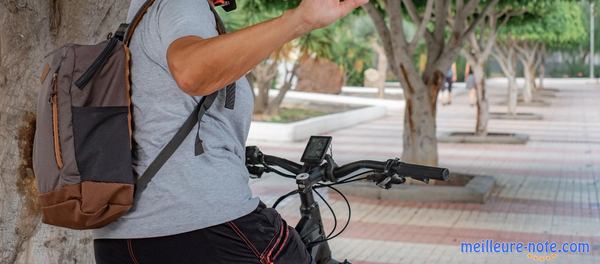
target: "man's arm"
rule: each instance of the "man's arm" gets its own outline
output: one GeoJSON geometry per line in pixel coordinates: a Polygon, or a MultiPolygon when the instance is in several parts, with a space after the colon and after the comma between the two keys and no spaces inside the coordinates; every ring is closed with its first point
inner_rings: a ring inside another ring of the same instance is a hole
{"type": "Polygon", "coordinates": [[[328,25],[343,17],[360,5],[365,4],[369,0],[348,0],[341,2],[337,0],[303,0],[299,7],[288,11],[280,17],[241,30],[236,32],[208,39],[204,39],[194,36],[188,36],[177,39],[169,47],[167,51],[167,60],[170,71],[178,85],[184,92],[194,96],[202,96],[210,94],[239,79],[259,63],[266,58],[276,49],[286,43],[311,31],[328,25]]]}

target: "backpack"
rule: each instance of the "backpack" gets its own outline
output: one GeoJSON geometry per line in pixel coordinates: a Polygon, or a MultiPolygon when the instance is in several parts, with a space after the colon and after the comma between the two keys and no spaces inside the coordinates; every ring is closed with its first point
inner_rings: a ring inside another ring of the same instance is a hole
{"type": "MultiPolygon", "coordinates": [[[[176,134],[137,181],[132,162],[133,128],[132,117],[129,43],[136,28],[155,0],[146,0],[130,24],[121,24],[117,31],[109,36],[107,40],[95,45],[68,44],[49,54],[41,78],[42,88],[38,94],[37,117],[33,155],[33,166],[39,193],[38,200],[42,210],[42,221],[47,224],[74,229],[93,229],[103,227],[117,219],[133,207],[134,200],[192,130],[215,100],[217,92],[203,98],[176,134]]],[[[197,135],[196,144],[196,156],[203,153],[202,142],[197,135]]],[[[222,34],[222,23],[215,12],[220,26],[219,33],[222,34]]]]}

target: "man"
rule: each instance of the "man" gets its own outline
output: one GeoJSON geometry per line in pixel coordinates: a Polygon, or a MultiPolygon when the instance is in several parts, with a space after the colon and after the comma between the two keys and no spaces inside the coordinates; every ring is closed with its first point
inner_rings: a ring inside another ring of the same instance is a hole
{"type": "MultiPolygon", "coordinates": [[[[275,210],[266,208],[257,198],[253,198],[248,185],[248,173],[245,167],[245,144],[251,119],[253,100],[249,84],[243,76],[272,52],[283,44],[315,29],[326,26],[343,17],[369,0],[305,0],[296,8],[286,12],[280,17],[227,35],[218,35],[212,0],[156,0],[141,22],[133,37],[130,47],[132,56],[132,100],[134,112],[135,170],[140,176],[183,123],[202,97],[220,91],[216,101],[200,122],[197,133],[203,138],[204,155],[194,155],[196,133],[190,134],[137,199],[135,208],[116,222],[94,232],[96,263],[310,263],[311,258],[295,230],[287,225],[275,210]],[[234,81],[237,85],[234,97],[221,89],[234,81]]],[[[133,0],[130,7],[129,21],[142,4],[144,0],[133,0]]]]}

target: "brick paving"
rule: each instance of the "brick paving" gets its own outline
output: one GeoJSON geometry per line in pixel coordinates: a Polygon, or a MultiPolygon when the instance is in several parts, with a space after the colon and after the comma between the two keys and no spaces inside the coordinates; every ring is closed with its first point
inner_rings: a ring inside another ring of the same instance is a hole
{"type": "MultiPolygon", "coordinates": [[[[557,98],[545,98],[552,105],[548,107],[519,107],[519,111],[541,114],[545,117],[540,121],[490,120],[489,132],[525,133],[531,137],[527,145],[439,144],[440,163],[452,171],[495,176],[498,185],[487,204],[437,203],[425,203],[375,200],[358,197],[349,197],[352,205],[352,221],[346,233],[331,242],[334,256],[364,264],[413,263],[600,263],[600,86],[579,81],[568,82],[547,80],[545,86],[558,89],[557,98]],[[496,241],[537,242],[553,241],[560,242],[590,242],[591,253],[558,255],[546,262],[534,261],[524,253],[518,254],[460,253],[460,241],[474,242],[487,239],[496,241]]],[[[358,159],[374,159],[383,160],[401,155],[402,113],[391,113],[385,118],[330,133],[334,137],[333,146],[334,158],[341,164],[358,159]]],[[[438,108],[438,132],[469,131],[475,126],[474,109],[468,106],[466,94],[456,96],[453,105],[438,108]]],[[[294,181],[267,174],[263,179],[251,182],[254,193],[270,204],[279,196],[294,188],[294,181]]],[[[298,161],[306,142],[285,143],[248,142],[259,146],[266,153],[278,155],[298,161]]],[[[496,104],[506,99],[505,86],[498,79],[488,83],[492,112],[503,112],[507,108],[496,104]]],[[[298,199],[289,199],[278,208],[290,224],[298,220],[298,199]]],[[[346,203],[334,194],[326,193],[342,223],[347,217],[346,203]]],[[[323,210],[326,227],[330,228],[333,223],[330,212],[323,210]]]]}

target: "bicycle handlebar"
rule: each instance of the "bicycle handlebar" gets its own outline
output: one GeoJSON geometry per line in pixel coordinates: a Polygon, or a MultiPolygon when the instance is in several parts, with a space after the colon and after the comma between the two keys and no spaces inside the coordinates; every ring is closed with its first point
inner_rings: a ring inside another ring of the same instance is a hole
{"type": "MultiPolygon", "coordinates": [[[[365,169],[369,169],[381,172],[396,174],[402,177],[409,177],[417,180],[426,182],[430,179],[444,181],[448,179],[449,175],[448,169],[406,163],[391,159],[385,162],[368,160],[357,161],[338,167],[334,167],[332,173],[335,179],[338,179],[349,175],[359,170],[365,169]]],[[[262,154],[258,148],[254,147],[247,148],[247,156],[246,161],[248,165],[256,165],[261,164],[274,165],[282,168],[294,174],[300,174],[304,167],[300,164],[286,159],[274,156],[262,154]]],[[[321,170],[320,174],[326,174],[325,170],[321,170]]]]}
{"type": "MultiPolygon", "coordinates": [[[[409,177],[423,181],[430,179],[444,181],[448,179],[449,175],[449,170],[445,168],[441,168],[398,162],[388,169],[391,169],[400,176],[409,177]]],[[[351,173],[361,169],[371,169],[380,171],[384,171],[388,167],[388,163],[393,160],[385,162],[366,160],[349,163],[334,170],[334,175],[338,178],[343,177],[351,173]]]]}
{"type": "Polygon", "coordinates": [[[272,164],[280,167],[286,170],[295,174],[299,174],[302,168],[302,165],[286,159],[277,157],[276,156],[264,155],[264,162],[268,164],[272,164]]]}

